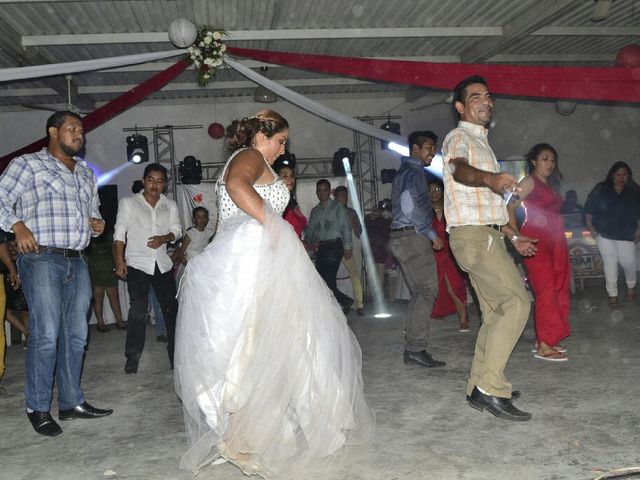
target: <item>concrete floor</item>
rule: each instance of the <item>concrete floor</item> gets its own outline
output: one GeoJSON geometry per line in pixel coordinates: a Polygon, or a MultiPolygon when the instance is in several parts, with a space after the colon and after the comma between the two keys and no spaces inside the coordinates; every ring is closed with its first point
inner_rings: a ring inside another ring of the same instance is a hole
{"type": "MultiPolygon", "coordinates": [[[[613,469],[640,466],[640,306],[623,304],[618,312],[610,312],[600,287],[573,296],[571,321],[573,334],[567,341],[569,362],[554,363],[533,359],[530,351],[534,338],[530,321],[509,363],[507,375],[523,395],[516,405],[533,414],[533,421],[513,424],[476,411],[466,404],[464,390],[478,325],[477,313],[472,316],[473,332],[459,334],[455,317],[432,323],[432,353],[449,364],[443,369],[427,370],[402,364],[401,317],[404,305],[393,305],[394,317],[386,320],[350,315],[350,323],[361,343],[364,354],[364,374],[366,394],[377,415],[377,432],[368,461],[354,465],[339,479],[360,480],[539,479],[591,480],[613,469]]],[[[0,479],[190,479],[191,475],[176,468],[185,447],[181,408],[176,398],[164,344],[156,342],[151,328],[138,375],[130,376],[123,373],[124,332],[114,330],[100,335],[92,326],[90,347],[85,362],[83,386],[88,401],[98,407],[113,407],[115,414],[105,419],[61,422],[64,434],[52,439],[35,435],[24,413],[23,386],[24,351],[19,347],[8,347],[4,395],[0,395],[0,479]]],[[[205,468],[197,477],[201,479],[231,480],[246,478],[234,467],[227,464],[205,468]]],[[[51,411],[57,414],[55,399],[51,411]]]]}

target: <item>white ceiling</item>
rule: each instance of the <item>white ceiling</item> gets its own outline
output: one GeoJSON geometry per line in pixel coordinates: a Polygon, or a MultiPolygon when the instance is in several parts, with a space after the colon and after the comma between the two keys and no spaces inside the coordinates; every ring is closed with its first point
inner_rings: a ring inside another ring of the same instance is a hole
{"type": "MultiPolygon", "coordinates": [[[[640,0],[358,0],[78,0],[72,1],[0,0],[0,68],[56,63],[173,49],[167,38],[168,25],[177,18],[185,17],[199,24],[208,24],[230,32],[226,42],[230,46],[288,52],[449,62],[613,66],[617,52],[625,45],[640,42],[640,0]],[[592,21],[595,6],[610,7],[606,20],[592,21]]],[[[428,92],[396,84],[375,83],[273,66],[268,73],[269,77],[306,95],[396,95],[404,93],[415,99],[428,92]]],[[[83,109],[91,109],[113,98],[169,66],[172,62],[156,62],[113,70],[74,75],[74,104],[83,109]]],[[[255,85],[230,69],[222,71],[212,88],[201,89],[196,85],[194,71],[186,71],[163,90],[152,95],[151,100],[178,102],[244,99],[253,94],[255,85]]],[[[66,102],[66,80],[59,77],[0,84],[0,109],[19,110],[21,105],[47,104],[59,107],[66,102]]],[[[247,65],[257,69],[262,65],[245,59],[247,65]]]]}

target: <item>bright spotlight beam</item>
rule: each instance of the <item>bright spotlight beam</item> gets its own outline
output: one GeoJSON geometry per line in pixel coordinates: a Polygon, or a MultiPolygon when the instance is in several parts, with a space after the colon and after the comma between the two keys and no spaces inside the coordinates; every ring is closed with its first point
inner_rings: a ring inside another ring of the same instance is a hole
{"type": "Polygon", "coordinates": [[[106,185],[110,180],[123,171],[134,164],[127,162],[122,164],[117,167],[102,174],[98,178],[98,186],[106,185]]]}
{"type": "Polygon", "coordinates": [[[365,224],[363,212],[361,207],[352,174],[349,159],[348,157],[344,157],[342,161],[346,175],[349,194],[352,200],[352,204],[363,227],[361,238],[362,250],[365,261],[366,272],[370,285],[372,285],[372,294],[374,302],[374,316],[377,318],[386,318],[390,316],[384,304],[382,288],[378,276],[365,224]]]}

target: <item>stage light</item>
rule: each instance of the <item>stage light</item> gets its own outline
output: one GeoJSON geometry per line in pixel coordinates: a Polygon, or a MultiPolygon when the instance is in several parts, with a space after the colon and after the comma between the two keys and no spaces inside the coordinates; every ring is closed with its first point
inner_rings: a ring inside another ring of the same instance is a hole
{"type": "MultiPolygon", "coordinates": [[[[374,260],[367,230],[365,227],[362,231],[360,239],[365,263],[365,271],[371,286],[371,292],[374,303],[374,318],[388,318],[391,316],[386,308],[381,284],[377,272],[377,268],[374,260]]],[[[364,213],[358,198],[358,194],[352,172],[349,158],[345,156],[342,160],[347,182],[347,186],[353,207],[355,210],[361,225],[365,225],[364,213]]]]}
{"type": "Polygon", "coordinates": [[[343,163],[343,159],[347,159],[348,162],[352,170],[355,160],[356,154],[345,147],[342,147],[334,153],[332,165],[333,176],[346,176],[346,175],[343,163]]]}
{"type": "MultiPolygon", "coordinates": [[[[381,129],[389,132],[400,135],[401,133],[400,124],[396,122],[390,121],[392,120],[388,120],[380,126],[381,129]]],[[[381,147],[384,151],[389,148],[389,142],[381,140],[381,147]]]]}
{"type": "Polygon", "coordinates": [[[202,169],[201,162],[193,156],[189,154],[189,156],[184,157],[183,161],[179,161],[179,172],[181,179],[181,184],[200,184],[202,179],[202,169]]]}
{"type": "Polygon", "coordinates": [[[276,172],[280,170],[280,168],[284,167],[288,167],[295,170],[296,164],[296,155],[288,151],[285,151],[285,153],[279,156],[275,161],[272,167],[276,172]]]}
{"type": "Polygon", "coordinates": [[[148,145],[148,141],[145,136],[135,133],[135,134],[128,136],[126,140],[127,144],[127,149],[126,147],[128,161],[137,164],[149,161],[148,145]]]}
{"type": "Polygon", "coordinates": [[[388,150],[390,150],[400,154],[401,155],[405,156],[409,156],[410,155],[410,151],[408,147],[408,146],[395,143],[396,142],[389,142],[387,146],[388,150]]]}

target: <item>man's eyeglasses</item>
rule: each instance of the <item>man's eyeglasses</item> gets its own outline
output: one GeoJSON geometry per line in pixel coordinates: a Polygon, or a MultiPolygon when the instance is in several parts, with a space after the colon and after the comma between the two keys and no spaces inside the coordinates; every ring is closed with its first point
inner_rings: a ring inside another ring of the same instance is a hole
{"type": "Polygon", "coordinates": [[[440,187],[432,187],[430,188],[429,189],[430,194],[432,192],[438,192],[444,190],[440,187]]]}

